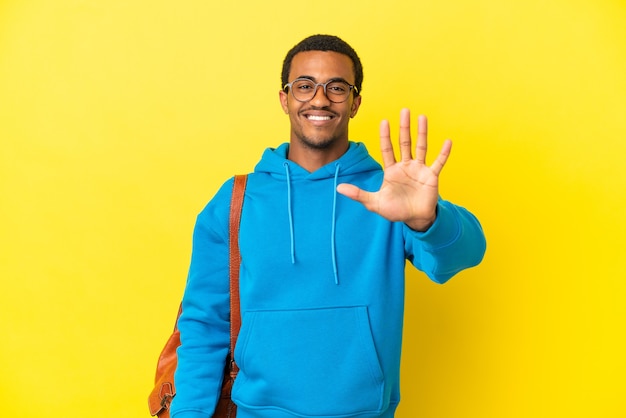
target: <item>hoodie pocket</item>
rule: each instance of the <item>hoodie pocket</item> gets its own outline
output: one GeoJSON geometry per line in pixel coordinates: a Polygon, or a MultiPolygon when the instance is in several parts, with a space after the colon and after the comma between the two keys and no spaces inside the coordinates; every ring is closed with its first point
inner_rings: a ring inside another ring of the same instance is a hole
{"type": "Polygon", "coordinates": [[[233,389],[233,398],[245,408],[258,409],[278,409],[304,416],[346,416],[380,412],[387,407],[384,397],[384,378],[373,341],[366,307],[339,308],[275,311],[246,311],[234,357],[241,368],[233,389]]]}

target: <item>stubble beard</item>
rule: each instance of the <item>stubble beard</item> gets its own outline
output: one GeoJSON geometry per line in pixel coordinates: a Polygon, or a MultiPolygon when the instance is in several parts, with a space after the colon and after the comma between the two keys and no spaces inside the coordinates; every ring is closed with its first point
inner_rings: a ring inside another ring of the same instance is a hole
{"type": "MultiPolygon", "coordinates": [[[[298,122],[292,118],[292,138],[297,139],[301,146],[304,148],[312,150],[321,151],[329,150],[344,141],[345,137],[347,137],[347,128],[345,133],[340,130],[342,129],[332,128],[321,128],[317,129],[306,125],[306,123],[298,122]]],[[[335,117],[339,117],[337,113],[335,117]]]]}
{"type": "Polygon", "coordinates": [[[323,139],[315,139],[305,135],[296,135],[301,144],[306,148],[317,150],[326,150],[330,148],[339,141],[339,138],[335,136],[323,139]]]}
{"type": "Polygon", "coordinates": [[[301,128],[293,132],[295,136],[303,147],[313,150],[323,151],[331,148],[343,141],[343,135],[338,135],[337,132],[329,133],[324,132],[318,133],[313,132],[316,135],[307,135],[301,128]]]}

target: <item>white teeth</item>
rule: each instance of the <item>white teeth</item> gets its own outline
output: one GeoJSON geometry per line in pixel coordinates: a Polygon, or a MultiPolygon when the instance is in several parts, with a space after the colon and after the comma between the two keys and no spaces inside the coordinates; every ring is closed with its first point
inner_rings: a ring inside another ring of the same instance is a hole
{"type": "Polygon", "coordinates": [[[310,115],[306,117],[310,120],[318,121],[322,121],[329,120],[332,118],[329,116],[320,116],[310,115]]]}

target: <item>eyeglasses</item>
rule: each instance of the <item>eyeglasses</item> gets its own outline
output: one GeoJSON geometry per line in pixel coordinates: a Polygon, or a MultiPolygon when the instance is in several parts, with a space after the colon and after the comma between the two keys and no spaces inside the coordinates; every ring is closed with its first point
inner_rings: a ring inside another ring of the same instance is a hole
{"type": "Polygon", "coordinates": [[[352,90],[358,92],[356,86],[348,84],[348,83],[342,80],[330,80],[325,83],[316,83],[309,79],[299,78],[284,86],[284,90],[290,89],[294,98],[301,102],[306,102],[311,100],[315,95],[319,86],[322,86],[324,93],[329,100],[334,103],[341,103],[347,100],[352,90]]]}

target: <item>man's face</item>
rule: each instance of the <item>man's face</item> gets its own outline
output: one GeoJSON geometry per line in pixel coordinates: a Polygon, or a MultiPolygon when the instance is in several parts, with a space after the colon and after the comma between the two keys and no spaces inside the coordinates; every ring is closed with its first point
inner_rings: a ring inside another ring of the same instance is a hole
{"type": "MultiPolygon", "coordinates": [[[[325,94],[323,87],[319,86],[313,98],[307,102],[301,102],[295,99],[290,92],[280,91],[280,97],[281,105],[285,113],[289,114],[291,126],[291,142],[293,146],[301,146],[317,149],[326,149],[334,146],[346,144],[348,140],[348,128],[349,118],[356,116],[361,100],[360,96],[355,97],[352,91],[347,100],[341,103],[332,103],[325,94]]],[[[355,83],[352,60],[347,56],[333,51],[307,51],[296,54],[292,60],[289,77],[289,82],[299,78],[307,78],[312,80],[316,83],[324,83],[331,79],[342,79],[352,85],[355,83]]]]}

